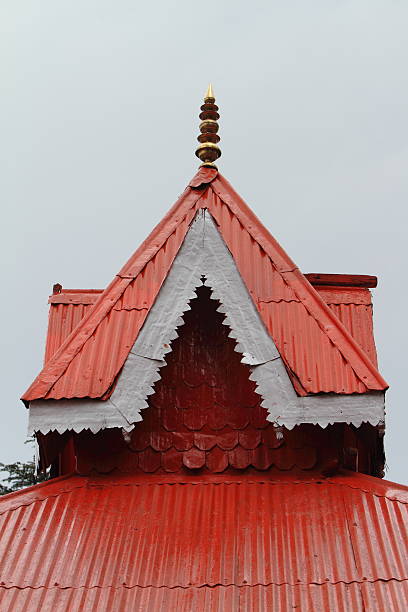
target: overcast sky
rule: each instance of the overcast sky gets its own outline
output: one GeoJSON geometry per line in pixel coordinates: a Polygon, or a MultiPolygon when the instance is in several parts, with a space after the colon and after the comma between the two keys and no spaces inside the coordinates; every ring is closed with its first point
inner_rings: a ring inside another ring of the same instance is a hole
{"type": "Polygon", "coordinates": [[[381,373],[388,379],[386,444],[389,479],[408,484],[407,403],[407,285],[404,272],[407,258],[408,148],[407,112],[408,3],[402,0],[216,1],[138,2],[134,0],[2,0],[0,7],[0,135],[2,222],[1,374],[2,380],[0,462],[25,459],[31,454],[24,443],[28,413],[18,398],[41,369],[47,321],[47,298],[55,281],[68,288],[104,288],[182,191],[197,169],[195,153],[199,106],[208,82],[212,80],[220,109],[222,157],[218,166],[304,272],[375,274],[380,282],[374,293],[375,328],[381,373]]]}

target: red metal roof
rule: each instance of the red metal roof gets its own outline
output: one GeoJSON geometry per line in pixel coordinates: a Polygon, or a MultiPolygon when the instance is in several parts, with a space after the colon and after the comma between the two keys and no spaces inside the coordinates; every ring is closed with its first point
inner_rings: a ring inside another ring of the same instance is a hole
{"type": "Polygon", "coordinates": [[[381,610],[400,611],[408,608],[408,535],[406,531],[408,506],[408,488],[357,473],[323,479],[314,473],[291,475],[212,475],[205,477],[123,475],[86,477],[74,476],[64,477],[3,497],[0,501],[0,563],[1,567],[0,606],[2,611],[87,609],[92,610],[168,610],[260,609],[287,610],[296,607],[302,610],[381,610]]]}
{"type": "Polygon", "coordinates": [[[0,602],[3,612],[26,612],[30,610],[45,612],[64,612],[77,610],[98,611],[138,611],[142,612],[158,610],[188,612],[236,611],[240,610],[251,611],[269,610],[275,612],[287,612],[292,609],[304,612],[328,611],[333,612],[377,612],[381,611],[398,612],[408,609],[408,583],[391,580],[386,582],[344,584],[299,586],[281,585],[233,587],[169,588],[147,588],[135,587],[131,589],[122,588],[118,589],[109,587],[102,589],[28,589],[22,592],[15,589],[1,589],[0,602]]]}
{"type": "Polygon", "coordinates": [[[376,368],[377,366],[377,356],[374,338],[371,295],[367,288],[332,286],[315,286],[315,288],[323,300],[336,315],[350,334],[367,355],[376,368]]]}
{"type": "Polygon", "coordinates": [[[346,393],[362,393],[368,390],[384,390],[387,386],[372,361],[348,332],[338,316],[326,305],[317,292],[225,179],[214,170],[202,168],[178,201],[105,290],[49,361],[23,397],[25,401],[44,398],[107,397],[167,274],[196,212],[199,208],[207,208],[216,220],[221,234],[233,256],[243,279],[266,326],[275,342],[300,394],[325,392],[346,393]]]}
{"type": "Polygon", "coordinates": [[[50,308],[49,312],[47,336],[44,363],[46,363],[56,352],[61,345],[84,317],[85,315],[94,304],[103,290],[79,290],[65,289],[49,297],[50,308]]]}
{"type": "MultiPolygon", "coordinates": [[[[338,275],[314,275],[305,274],[306,278],[308,278],[324,301],[336,314],[345,327],[368,356],[376,367],[377,359],[373,330],[371,293],[367,288],[361,288],[351,283],[362,283],[361,278],[368,278],[357,275],[348,275],[347,279],[348,285],[340,286],[322,286],[318,283],[311,281],[310,277],[323,276],[331,278],[338,275]]],[[[104,290],[90,290],[62,289],[60,293],[51,295],[49,299],[50,305],[46,349],[44,362],[48,361],[75,328],[96,301],[99,295],[104,290]]]]}

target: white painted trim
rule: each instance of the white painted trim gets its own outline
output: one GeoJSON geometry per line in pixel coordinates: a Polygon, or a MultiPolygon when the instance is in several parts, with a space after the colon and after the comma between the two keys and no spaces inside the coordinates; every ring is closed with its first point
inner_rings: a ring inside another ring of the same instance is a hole
{"type": "Polygon", "coordinates": [[[208,211],[200,210],[193,222],[166,279],[119,376],[116,387],[109,400],[36,400],[30,404],[29,432],[72,429],[76,432],[89,427],[93,432],[106,427],[121,427],[129,431],[135,423],[142,419],[141,411],[147,407],[147,397],[154,392],[154,384],[160,377],[159,369],[166,364],[165,355],[171,351],[171,342],[178,336],[177,328],[183,324],[182,314],[190,308],[189,302],[195,295],[195,289],[203,283],[212,289],[211,297],[222,303],[218,310],[225,314],[224,324],[231,329],[230,336],[237,341],[236,351],[243,355],[242,362],[250,366],[252,379],[257,383],[257,392],[262,396],[262,404],[268,411],[268,420],[290,429],[301,423],[315,423],[325,427],[330,423],[345,422],[359,426],[363,421],[376,425],[384,419],[384,392],[349,395],[331,394],[301,397],[296,394],[276,346],[265,327],[241,277],[233,259],[208,211]]]}
{"type": "Polygon", "coordinates": [[[51,431],[62,433],[67,430],[78,432],[89,428],[94,434],[102,429],[119,427],[131,431],[134,425],[128,423],[124,417],[109,400],[105,401],[89,399],[61,399],[59,400],[35,400],[30,402],[28,434],[31,435],[35,432],[47,433],[51,431]]]}

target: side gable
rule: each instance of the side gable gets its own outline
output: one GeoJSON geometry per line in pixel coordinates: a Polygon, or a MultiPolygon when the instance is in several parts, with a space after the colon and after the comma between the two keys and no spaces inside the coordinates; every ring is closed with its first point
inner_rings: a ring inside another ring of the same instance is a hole
{"type": "Polygon", "coordinates": [[[103,290],[76,290],[62,289],[62,285],[55,285],[53,294],[49,298],[50,310],[49,308],[48,325],[46,343],[44,358],[44,364],[48,362],[57,351],[66,339],[79,324],[95,303],[103,290]]]}
{"type": "Polygon", "coordinates": [[[112,391],[113,385],[142,327],[148,313],[183,241],[189,226],[199,208],[208,209],[214,218],[266,328],[274,341],[300,395],[325,392],[346,394],[385,390],[387,385],[370,360],[284,251],[230,186],[215,170],[202,168],[179,200],[101,295],[94,306],[47,364],[22,399],[27,402],[35,399],[88,398],[107,398],[112,391]]]}
{"type": "MultiPolygon", "coordinates": [[[[355,281],[352,277],[347,279],[349,284],[344,286],[335,285],[327,286],[310,281],[323,300],[336,315],[362,349],[367,355],[375,367],[377,367],[377,353],[374,339],[373,320],[373,309],[369,287],[362,287],[350,284],[354,282],[361,282],[360,277],[355,275],[355,281]]],[[[309,281],[309,277],[314,275],[306,275],[309,281]]]]}

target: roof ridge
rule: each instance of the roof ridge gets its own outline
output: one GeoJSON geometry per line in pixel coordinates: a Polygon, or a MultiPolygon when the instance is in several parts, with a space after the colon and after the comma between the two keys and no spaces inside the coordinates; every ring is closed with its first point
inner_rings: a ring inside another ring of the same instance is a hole
{"type": "Polygon", "coordinates": [[[233,478],[229,475],[224,476],[225,480],[219,479],[202,479],[196,478],[172,479],[168,476],[163,476],[143,480],[123,479],[127,475],[123,473],[117,473],[117,481],[113,480],[111,474],[106,474],[106,482],[102,482],[104,476],[98,475],[95,482],[91,477],[77,473],[72,473],[43,482],[8,494],[0,499],[0,517],[7,512],[65,494],[84,487],[90,488],[95,487],[99,488],[116,487],[121,486],[125,487],[156,486],[195,486],[246,485],[292,486],[297,485],[320,486],[325,485],[346,487],[352,489],[394,502],[408,505],[408,490],[407,486],[374,477],[358,472],[349,472],[345,471],[344,475],[329,478],[283,479],[243,477],[233,478]],[[407,499],[401,499],[396,496],[371,490],[345,480],[354,477],[372,482],[374,486],[385,487],[386,483],[393,485],[392,489],[395,494],[400,489],[402,495],[406,493],[407,499]],[[47,488],[72,479],[80,481],[67,488],[48,494],[39,495],[30,499],[30,494],[42,491],[47,488]],[[29,498],[23,503],[10,504],[14,499],[25,496],[29,498]]]}

